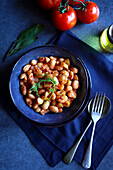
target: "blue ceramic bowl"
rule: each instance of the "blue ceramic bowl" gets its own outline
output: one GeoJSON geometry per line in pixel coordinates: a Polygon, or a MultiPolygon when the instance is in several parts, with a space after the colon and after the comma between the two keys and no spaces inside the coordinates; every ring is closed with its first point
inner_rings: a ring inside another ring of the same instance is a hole
{"type": "Polygon", "coordinates": [[[12,71],[12,73],[10,79],[10,93],[13,101],[16,106],[22,115],[26,117],[30,122],[35,124],[36,125],[40,125],[46,127],[52,127],[61,126],[65,124],[66,123],[68,123],[74,119],[81,114],[81,113],[84,109],[87,103],[89,96],[90,86],[90,82],[89,77],[86,66],[85,65],[81,59],[75,54],[74,54],[68,50],[59,46],[53,45],[47,45],[45,46],[41,46],[30,51],[23,55],[18,61],[15,65],[12,71]],[[79,72],[78,74],[80,83],[80,87],[77,92],[77,99],[74,100],[69,108],[64,108],[62,113],[54,113],[50,112],[44,115],[43,116],[38,113],[37,113],[25,103],[24,99],[20,92],[19,77],[22,72],[22,70],[23,66],[30,62],[33,59],[35,59],[42,56],[51,56],[51,55],[59,57],[68,58],[70,59],[71,63],[71,65],[76,67],[77,69],[78,67],[79,72]]]}

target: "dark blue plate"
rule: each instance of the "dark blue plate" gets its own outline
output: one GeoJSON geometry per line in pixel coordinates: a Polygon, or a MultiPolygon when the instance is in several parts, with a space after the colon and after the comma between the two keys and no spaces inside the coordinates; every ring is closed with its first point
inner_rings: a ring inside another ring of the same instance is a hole
{"type": "Polygon", "coordinates": [[[34,49],[28,52],[21,57],[15,65],[12,71],[12,73],[10,79],[10,93],[13,101],[16,106],[23,116],[24,116],[28,119],[33,123],[37,125],[39,125],[47,127],[54,127],[64,125],[64,124],[69,122],[81,114],[81,113],[85,107],[88,100],[89,88],[90,81],[89,80],[89,75],[86,67],[82,60],[75,54],[74,54],[68,50],[59,46],[53,45],[45,45],[47,46],[42,46],[34,49]],[[20,92],[19,81],[19,77],[22,72],[22,70],[23,66],[30,62],[33,59],[35,59],[42,56],[51,56],[51,55],[59,57],[68,58],[70,59],[71,63],[71,65],[76,67],[79,71],[78,74],[80,83],[80,87],[77,92],[77,99],[74,100],[69,108],[64,108],[62,113],[54,113],[50,112],[44,115],[43,116],[38,113],[37,113],[25,103],[24,99],[20,92]]]}

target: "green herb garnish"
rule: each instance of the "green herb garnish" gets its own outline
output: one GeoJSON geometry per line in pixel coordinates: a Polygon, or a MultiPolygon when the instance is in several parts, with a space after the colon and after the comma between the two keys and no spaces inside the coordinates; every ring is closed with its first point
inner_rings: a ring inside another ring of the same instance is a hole
{"type": "Polygon", "coordinates": [[[30,88],[31,92],[36,92],[36,94],[39,98],[41,96],[39,95],[38,94],[38,88],[40,88],[41,83],[44,83],[44,87],[46,82],[51,82],[53,85],[49,91],[48,95],[46,96],[44,100],[48,101],[50,100],[55,90],[56,81],[54,80],[52,79],[54,78],[49,77],[49,74],[46,74],[48,75],[44,75],[46,76],[37,83],[33,84],[34,85],[30,88]],[[46,99],[51,93],[51,96],[46,100],[46,99]]]}
{"type": "Polygon", "coordinates": [[[37,36],[44,28],[44,24],[38,24],[34,25],[28,28],[21,32],[15,41],[13,42],[11,47],[8,51],[3,60],[4,62],[6,58],[6,57],[14,54],[20,50],[30,45],[36,41],[38,37],[37,36]]]}

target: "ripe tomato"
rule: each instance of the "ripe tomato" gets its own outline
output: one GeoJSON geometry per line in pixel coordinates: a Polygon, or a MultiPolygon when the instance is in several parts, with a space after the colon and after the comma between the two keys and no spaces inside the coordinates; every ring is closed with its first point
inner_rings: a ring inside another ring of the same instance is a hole
{"type": "Polygon", "coordinates": [[[85,3],[85,6],[82,6],[84,7],[78,10],[77,11],[78,19],[83,23],[87,24],[92,23],[98,19],[99,15],[100,12],[98,7],[94,2],[88,1],[85,3]]]}
{"type": "Polygon", "coordinates": [[[52,21],[55,27],[60,30],[65,31],[71,29],[76,24],[77,20],[77,16],[76,12],[73,8],[69,6],[69,11],[68,9],[68,8],[67,8],[65,13],[61,13],[58,9],[58,8],[53,9],[52,14],[52,21]]]}
{"type": "MultiPolygon", "coordinates": [[[[76,1],[80,1],[82,2],[77,2],[74,0],[69,0],[68,4],[72,6],[76,6],[82,4],[80,3],[85,1],[83,0],[78,0],[76,1]]],[[[66,2],[68,0],[63,0],[66,2]]]]}
{"type": "Polygon", "coordinates": [[[61,1],[62,0],[36,0],[40,8],[44,9],[45,10],[51,10],[51,9],[59,6],[61,1]]]}

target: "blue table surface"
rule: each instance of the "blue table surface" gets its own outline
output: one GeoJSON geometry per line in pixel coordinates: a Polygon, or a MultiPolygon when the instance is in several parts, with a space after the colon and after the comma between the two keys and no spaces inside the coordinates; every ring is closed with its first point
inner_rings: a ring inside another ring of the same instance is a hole
{"type": "MultiPolygon", "coordinates": [[[[0,1],[0,63],[1,61],[0,68],[0,88],[4,87],[5,81],[5,74],[9,74],[6,68],[10,68],[11,64],[16,63],[20,56],[28,50],[38,46],[46,44],[58,31],[53,25],[51,21],[51,13],[44,11],[39,8],[34,0],[15,0],[7,1],[9,0],[0,1]],[[39,37],[37,41],[28,47],[27,47],[16,54],[8,57],[6,61],[3,64],[2,60],[6,52],[11,44],[22,30],[32,25],[38,23],[44,23],[45,27],[43,31],[39,34],[39,37]]],[[[11,170],[16,169],[21,170],[22,169],[28,170],[47,169],[51,170],[52,169],[56,170],[60,169],[69,170],[67,169],[84,170],[75,160],[69,166],[61,162],[55,167],[51,168],[39,152],[31,143],[25,134],[12,118],[10,116],[4,107],[0,103],[0,170],[3,170],[7,169],[11,170]]],[[[70,31],[76,35],[82,40],[91,46],[105,55],[109,58],[109,60],[113,61],[113,54],[110,54],[103,52],[99,45],[99,37],[102,31],[107,27],[112,24],[113,18],[113,1],[101,0],[94,0],[100,8],[100,15],[97,21],[91,24],[83,24],[78,22],[70,31]]],[[[113,170],[113,146],[109,151],[101,162],[97,169],[98,170],[113,170]]]]}

